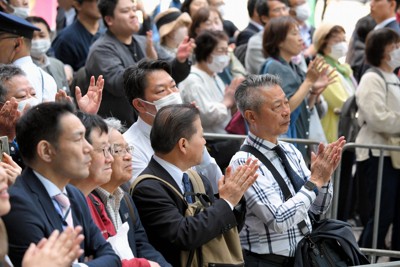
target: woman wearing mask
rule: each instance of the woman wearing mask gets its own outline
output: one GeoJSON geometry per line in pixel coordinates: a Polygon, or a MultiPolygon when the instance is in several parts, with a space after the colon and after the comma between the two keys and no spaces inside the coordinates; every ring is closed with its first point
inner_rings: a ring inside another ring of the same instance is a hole
{"type": "Polygon", "coordinates": [[[321,55],[329,66],[333,69],[336,76],[335,82],[329,85],[322,94],[328,105],[328,110],[326,115],[321,120],[328,143],[338,139],[338,127],[340,111],[344,103],[348,97],[354,94],[356,86],[356,83],[353,77],[351,68],[347,63],[343,64],[339,62],[339,59],[346,56],[348,48],[345,37],[345,30],[341,26],[333,24],[323,24],[318,27],[313,36],[313,43],[315,48],[319,55],[321,55]]]}
{"type": "Polygon", "coordinates": [[[160,46],[172,57],[176,57],[177,48],[188,34],[188,29],[192,21],[190,17],[186,12],[182,13],[179,9],[175,8],[170,8],[165,11],[160,13],[155,17],[154,21],[157,27],[159,33],[160,39],[160,46]]]}
{"type": "MultiPolygon", "coordinates": [[[[279,76],[282,81],[281,86],[289,101],[291,112],[291,119],[289,129],[285,137],[307,139],[309,138],[309,126],[310,112],[320,100],[319,96],[326,87],[335,80],[332,72],[328,72],[326,67],[321,67],[324,63],[323,58],[319,57],[310,63],[308,67],[307,73],[303,72],[298,65],[294,64],[291,59],[302,51],[303,45],[303,41],[298,27],[298,23],[291,17],[285,16],[271,19],[266,26],[263,37],[263,54],[267,58],[261,69],[262,74],[268,73],[279,76]]],[[[303,145],[298,145],[299,149],[307,160],[310,161],[310,156],[307,152],[307,147],[303,145]]]]}
{"type": "Polygon", "coordinates": [[[72,80],[72,69],[68,72],[68,76],[65,68],[68,68],[59,60],[55,58],[47,56],[46,53],[51,48],[50,28],[46,21],[40,17],[33,16],[25,19],[37,27],[40,28],[40,32],[36,30],[33,34],[32,42],[31,47],[31,56],[35,64],[40,67],[49,74],[53,77],[56,82],[58,89],[62,89],[68,93],[69,93],[69,84],[72,80]]]}
{"type": "MultiPolygon", "coordinates": [[[[223,25],[221,16],[219,12],[216,8],[211,7],[209,8],[201,8],[192,18],[193,21],[189,29],[189,38],[196,38],[199,34],[205,30],[218,31],[223,31],[223,25]]],[[[242,77],[247,74],[246,70],[234,54],[232,49],[229,46],[228,50],[229,52],[228,54],[230,59],[229,63],[222,72],[218,73],[218,75],[223,81],[227,85],[231,83],[234,78],[242,77]]]]}
{"type": "MultiPolygon", "coordinates": [[[[356,99],[358,107],[358,121],[361,128],[356,139],[356,144],[389,144],[390,136],[400,136],[400,81],[393,71],[400,66],[400,36],[389,27],[369,32],[366,42],[366,60],[375,70],[366,72],[362,77],[356,92],[356,99]]],[[[384,161],[379,223],[377,249],[385,249],[385,240],[390,224],[393,224],[391,239],[391,250],[400,250],[400,170],[393,167],[391,156],[388,151],[384,151],[384,161]]],[[[359,241],[360,247],[370,248],[372,244],[374,209],[379,156],[380,150],[356,148],[357,171],[368,193],[370,216],[368,222],[363,231],[359,241]]]]}
{"type": "MultiPolygon", "coordinates": [[[[184,102],[190,103],[194,101],[199,108],[201,121],[205,133],[226,133],[225,128],[231,119],[231,110],[235,108],[234,93],[241,79],[234,79],[230,85],[227,87],[218,75],[229,64],[228,47],[228,36],[222,31],[212,31],[204,30],[196,39],[196,47],[194,51],[197,63],[193,66],[189,75],[184,81],[179,84],[181,95],[184,102]]],[[[221,169],[228,166],[230,158],[236,151],[237,146],[230,144],[223,144],[223,141],[212,144],[208,141],[208,145],[214,145],[219,147],[211,147],[210,155],[214,157],[221,169]],[[224,151],[226,155],[218,155],[217,151],[224,151]],[[229,150],[234,150],[231,156],[229,150]],[[224,148],[220,147],[224,145],[224,148]],[[219,158],[223,156],[223,159],[219,158]]]]}
{"type": "MultiPolygon", "coordinates": [[[[341,109],[345,101],[354,94],[356,87],[356,83],[351,68],[348,64],[339,62],[339,59],[346,56],[348,50],[343,27],[333,24],[321,24],[314,33],[313,40],[314,47],[318,54],[322,56],[336,75],[335,82],[327,86],[322,95],[328,104],[328,109],[326,115],[321,119],[321,123],[328,142],[338,139],[338,127],[341,109]]],[[[347,220],[353,216],[355,212],[355,205],[354,194],[350,194],[353,190],[354,179],[352,171],[355,160],[355,156],[354,151],[347,150],[343,152],[341,166],[341,173],[338,212],[338,219],[347,220]]]]}

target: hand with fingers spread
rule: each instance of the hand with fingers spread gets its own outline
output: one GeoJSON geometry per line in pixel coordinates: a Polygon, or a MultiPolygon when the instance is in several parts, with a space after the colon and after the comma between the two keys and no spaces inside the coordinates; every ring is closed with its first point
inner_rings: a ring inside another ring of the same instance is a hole
{"type": "Polygon", "coordinates": [[[11,156],[5,153],[3,153],[2,162],[0,162],[0,164],[4,169],[6,172],[8,181],[8,185],[13,185],[17,177],[21,174],[22,170],[22,168],[15,162],[13,160],[11,156]]]}
{"type": "Polygon", "coordinates": [[[249,158],[244,165],[239,166],[232,174],[232,169],[230,165],[226,170],[225,176],[220,179],[218,183],[218,189],[220,198],[226,200],[234,206],[238,204],[243,195],[248,188],[254,183],[258,176],[256,172],[259,167],[258,160],[249,158]]]}
{"type": "Polygon", "coordinates": [[[180,62],[183,63],[189,58],[190,58],[196,46],[194,39],[187,36],[186,36],[179,46],[178,47],[176,55],[176,59],[180,62]]]}
{"type": "Polygon", "coordinates": [[[18,103],[14,97],[11,97],[10,100],[6,101],[0,110],[0,136],[7,136],[10,141],[14,139],[16,134],[15,130],[16,124],[21,115],[21,113],[18,109],[18,103]]]}
{"type": "Polygon", "coordinates": [[[341,159],[342,149],[346,142],[343,136],[338,139],[338,140],[325,146],[322,143],[319,145],[317,155],[312,151],[311,160],[311,176],[310,181],[314,182],[319,188],[328,183],[333,173],[337,167],[341,159]]]}
{"type": "Polygon", "coordinates": [[[71,266],[74,261],[84,252],[80,247],[80,243],[83,241],[84,237],[81,233],[82,229],[82,226],[78,226],[73,229],[70,227],[66,228],[61,234],[56,230],[50,235],[48,239],[44,238],[36,245],[32,243],[25,253],[22,263],[22,267],[38,267],[57,266],[64,267],[71,266]]]}
{"type": "Polygon", "coordinates": [[[336,81],[337,75],[335,71],[335,69],[330,69],[329,65],[328,65],[322,57],[317,57],[316,59],[309,64],[309,67],[306,75],[306,79],[308,79],[312,82],[313,86],[312,84],[311,94],[317,96],[322,93],[325,88],[336,81]]]}
{"type": "Polygon", "coordinates": [[[102,100],[102,94],[104,86],[104,80],[102,75],[99,75],[96,82],[94,76],[91,76],[90,83],[87,93],[82,98],[82,94],[80,89],[77,85],[75,88],[75,94],[77,102],[79,109],[87,113],[92,114],[97,114],[98,111],[102,100]]]}
{"type": "Polygon", "coordinates": [[[72,103],[73,103],[72,98],[69,96],[67,94],[64,90],[60,89],[59,89],[55,96],[55,101],[57,102],[61,102],[66,101],[72,103]]]}

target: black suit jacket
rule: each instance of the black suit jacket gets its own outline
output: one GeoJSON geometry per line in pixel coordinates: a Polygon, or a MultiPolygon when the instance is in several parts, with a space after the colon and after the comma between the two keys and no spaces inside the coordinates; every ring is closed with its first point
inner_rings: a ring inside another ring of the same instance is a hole
{"type": "Polygon", "coordinates": [[[236,41],[236,46],[239,46],[243,44],[247,44],[249,39],[255,34],[259,32],[261,30],[254,25],[255,24],[249,23],[247,27],[241,32],[239,34],[236,41]]]}
{"type": "MultiPolygon", "coordinates": [[[[191,250],[201,246],[217,236],[242,223],[244,210],[237,214],[234,213],[226,201],[221,199],[216,199],[213,205],[194,217],[184,217],[184,213],[187,207],[187,205],[173,190],[163,183],[154,179],[148,179],[139,183],[133,191],[132,196],[137,206],[141,219],[149,238],[150,243],[174,266],[180,266],[180,254],[181,250],[191,250]]],[[[173,185],[180,192],[179,187],[167,171],[152,158],[148,166],[141,174],[151,174],[163,179],[173,185]]],[[[202,177],[206,190],[207,195],[212,199],[214,199],[212,188],[207,178],[202,177]]]]}
{"type": "MultiPolygon", "coordinates": [[[[44,237],[48,237],[55,230],[63,231],[63,220],[55,208],[53,203],[44,186],[33,172],[31,168],[26,168],[9,191],[10,195],[11,209],[8,215],[3,217],[7,230],[9,242],[9,255],[15,267],[21,266],[23,256],[30,243],[37,243],[44,237]]],[[[81,245],[84,250],[84,254],[80,257],[79,262],[83,262],[85,256],[93,256],[93,260],[86,263],[89,267],[105,266],[121,266],[121,262],[118,256],[114,252],[109,243],[105,241],[99,230],[92,220],[84,195],[78,189],[71,185],[67,185],[66,189],[69,197],[74,225],[82,225],[85,238],[81,245]]]]}

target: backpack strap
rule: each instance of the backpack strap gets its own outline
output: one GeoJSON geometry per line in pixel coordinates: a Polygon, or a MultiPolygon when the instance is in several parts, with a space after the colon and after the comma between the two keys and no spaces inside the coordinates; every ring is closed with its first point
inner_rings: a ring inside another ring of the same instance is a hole
{"type": "Polygon", "coordinates": [[[193,187],[193,191],[196,193],[206,193],[203,181],[200,176],[196,171],[192,169],[189,169],[185,172],[187,173],[189,177],[193,187]]]}
{"type": "Polygon", "coordinates": [[[135,222],[135,215],[132,203],[130,198],[132,197],[130,196],[125,192],[124,191],[124,195],[123,197],[129,210],[129,214],[134,224],[135,222]]]}
{"type": "MultiPolygon", "coordinates": [[[[156,176],[148,174],[143,174],[136,178],[134,182],[132,184],[130,188],[130,193],[132,194],[133,193],[133,189],[142,181],[148,179],[154,179],[162,182],[167,185],[181,198],[184,203],[188,204],[185,199],[181,192],[178,191],[173,185],[166,181],[156,176]]],[[[204,185],[201,178],[198,174],[198,173],[193,170],[189,169],[187,172],[192,183],[195,192],[196,192],[196,188],[200,190],[202,189],[205,193],[200,193],[196,194],[196,195],[204,206],[206,207],[203,198],[204,197],[206,196],[205,192],[204,185]]],[[[190,250],[190,251],[186,265],[186,267],[190,267],[194,257],[195,251],[198,250],[200,254],[201,252],[201,247],[199,248],[190,250]]],[[[199,207],[195,210],[195,214],[199,213],[201,211],[199,207]]]]}
{"type": "Polygon", "coordinates": [[[165,184],[171,188],[180,198],[186,202],[181,192],[176,189],[173,185],[166,181],[156,176],[148,174],[143,174],[136,178],[132,184],[131,183],[130,192],[132,194],[135,187],[142,181],[148,179],[154,179],[159,181],[165,184]]]}

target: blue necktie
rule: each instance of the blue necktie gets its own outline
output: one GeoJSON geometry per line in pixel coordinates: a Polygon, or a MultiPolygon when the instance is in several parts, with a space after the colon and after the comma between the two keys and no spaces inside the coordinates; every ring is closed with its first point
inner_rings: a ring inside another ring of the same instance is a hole
{"type": "MultiPolygon", "coordinates": [[[[183,173],[182,181],[183,183],[184,189],[184,193],[193,192],[192,186],[189,178],[187,173],[183,173]]],[[[190,196],[185,196],[186,199],[188,203],[193,203],[193,201],[192,196],[188,195],[190,196]]]]}
{"type": "Polygon", "coordinates": [[[292,168],[287,158],[283,149],[278,145],[273,148],[273,149],[277,154],[281,160],[282,163],[285,168],[287,174],[296,192],[297,192],[300,190],[304,183],[304,181],[292,168]]]}

